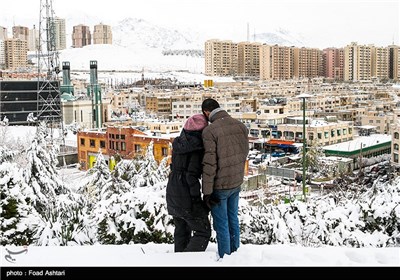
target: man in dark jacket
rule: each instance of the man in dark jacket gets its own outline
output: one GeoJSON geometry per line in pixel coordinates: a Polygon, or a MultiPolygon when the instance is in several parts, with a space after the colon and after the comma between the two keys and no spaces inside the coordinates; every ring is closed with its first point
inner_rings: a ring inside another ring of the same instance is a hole
{"type": "Polygon", "coordinates": [[[211,210],[213,221],[213,226],[216,233],[218,249],[218,253],[221,258],[226,254],[230,254],[238,249],[240,245],[240,235],[238,215],[239,192],[244,179],[245,164],[249,150],[248,131],[247,127],[239,121],[231,117],[227,112],[222,109],[217,101],[213,99],[205,99],[202,104],[202,108],[203,114],[207,117],[211,124],[204,129],[202,134],[205,151],[203,162],[203,168],[202,189],[204,196],[204,200],[211,210]]]}
{"type": "Polygon", "coordinates": [[[201,198],[201,187],[200,180],[202,173],[202,163],[204,152],[202,137],[202,130],[209,124],[203,114],[196,114],[189,118],[186,122],[180,136],[174,139],[172,147],[172,156],[171,171],[167,185],[166,197],[168,213],[173,216],[175,227],[174,236],[175,252],[182,252],[205,251],[208,245],[211,234],[211,228],[208,215],[209,210],[201,198]]]}

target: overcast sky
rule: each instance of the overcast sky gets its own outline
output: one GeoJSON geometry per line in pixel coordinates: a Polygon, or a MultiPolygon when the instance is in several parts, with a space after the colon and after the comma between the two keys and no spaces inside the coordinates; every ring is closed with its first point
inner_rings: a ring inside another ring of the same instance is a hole
{"type": "MultiPolygon", "coordinates": [[[[205,34],[205,37],[237,41],[244,41],[247,37],[247,24],[249,24],[251,36],[255,33],[272,32],[279,28],[287,30],[297,36],[302,36],[309,47],[342,47],[353,41],[363,44],[373,44],[377,46],[387,46],[393,42],[399,46],[400,12],[399,0],[200,0],[145,0],[141,1],[115,0],[104,2],[85,0],[53,0],[53,6],[56,15],[67,19],[67,33],[71,33],[73,25],[81,23],[91,25],[101,21],[106,24],[114,25],[126,17],[141,18],[164,27],[172,27],[185,30],[190,29],[201,34],[205,34]]],[[[40,0],[13,0],[2,6],[0,13],[0,25],[10,29],[14,24],[27,26],[31,27],[38,22],[39,14],[40,0]]]]}

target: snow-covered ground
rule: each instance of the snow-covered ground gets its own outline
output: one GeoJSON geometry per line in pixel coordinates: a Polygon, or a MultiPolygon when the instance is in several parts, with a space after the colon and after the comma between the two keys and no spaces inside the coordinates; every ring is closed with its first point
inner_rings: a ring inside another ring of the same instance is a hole
{"type": "Polygon", "coordinates": [[[334,247],[306,248],[299,246],[277,245],[242,245],[238,251],[217,261],[217,248],[215,243],[210,243],[206,252],[173,253],[173,245],[165,244],[128,245],[112,246],[83,246],[61,247],[13,247],[9,246],[1,248],[1,266],[61,266],[65,267],[82,266],[108,267],[119,266],[125,266],[129,267],[136,266],[400,266],[400,248],[356,248],[334,247]],[[12,256],[15,260],[14,264],[5,259],[8,251],[13,252],[22,251],[28,249],[24,253],[12,256]]]}

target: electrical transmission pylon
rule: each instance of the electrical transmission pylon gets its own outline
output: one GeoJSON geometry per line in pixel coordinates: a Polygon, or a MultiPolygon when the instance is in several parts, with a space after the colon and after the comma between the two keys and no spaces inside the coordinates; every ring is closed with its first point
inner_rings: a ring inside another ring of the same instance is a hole
{"type": "Polygon", "coordinates": [[[59,55],[56,46],[56,22],[54,17],[53,2],[52,0],[40,0],[39,29],[39,40],[37,48],[38,77],[37,106],[37,122],[46,121],[48,125],[51,129],[57,127],[61,129],[60,137],[63,139],[63,128],[61,104],[60,82],[58,76],[60,72],[59,59],[59,55]]]}

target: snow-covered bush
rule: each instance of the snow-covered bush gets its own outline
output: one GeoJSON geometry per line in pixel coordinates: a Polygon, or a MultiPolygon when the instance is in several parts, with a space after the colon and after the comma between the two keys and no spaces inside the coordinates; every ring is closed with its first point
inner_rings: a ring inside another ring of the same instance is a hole
{"type": "Polygon", "coordinates": [[[246,205],[240,208],[241,232],[242,242],[256,244],[294,243],[309,246],[318,246],[325,245],[359,247],[384,247],[398,245],[398,237],[400,233],[400,179],[398,178],[393,185],[385,184],[376,184],[373,188],[365,190],[356,196],[352,193],[343,194],[339,197],[330,195],[323,197],[311,199],[306,203],[300,201],[296,201],[290,204],[270,205],[257,207],[246,205]]]}

